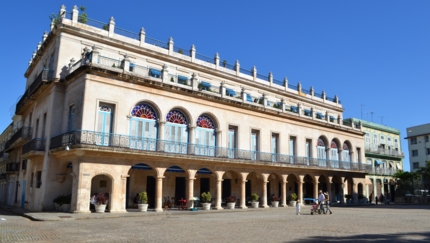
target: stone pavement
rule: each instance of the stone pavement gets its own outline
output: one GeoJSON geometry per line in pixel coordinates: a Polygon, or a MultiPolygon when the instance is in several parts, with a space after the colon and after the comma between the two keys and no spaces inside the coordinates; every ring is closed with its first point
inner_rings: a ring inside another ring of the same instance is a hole
{"type": "MultiPolygon", "coordinates": [[[[306,242],[327,242],[331,241],[346,242],[430,242],[430,230],[428,222],[430,205],[370,205],[362,206],[346,205],[342,207],[332,206],[333,215],[310,215],[310,206],[302,207],[302,215],[295,215],[295,208],[291,207],[284,208],[219,210],[203,211],[169,211],[160,213],[150,212],[145,213],[133,212],[122,214],[107,213],[101,214],[76,214],[43,212],[39,213],[29,212],[22,212],[25,216],[48,220],[57,217],[56,221],[33,221],[26,218],[19,220],[9,220],[11,215],[3,216],[5,207],[0,207],[0,218],[7,217],[6,221],[0,221],[0,242],[154,242],[306,242]],[[71,218],[60,218],[67,215],[71,218]]],[[[18,209],[10,208],[6,210],[18,212],[18,209]]]]}

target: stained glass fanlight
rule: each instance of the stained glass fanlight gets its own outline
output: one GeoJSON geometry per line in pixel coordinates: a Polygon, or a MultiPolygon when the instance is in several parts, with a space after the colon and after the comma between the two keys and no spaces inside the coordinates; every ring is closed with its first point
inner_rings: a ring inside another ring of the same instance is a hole
{"type": "Polygon", "coordinates": [[[349,148],[347,144],[345,142],[343,145],[343,150],[349,150],[349,148]]]}
{"type": "Polygon", "coordinates": [[[169,112],[166,117],[166,121],[169,122],[174,123],[187,125],[187,121],[186,117],[181,111],[177,110],[173,110],[169,112]]]}
{"type": "Polygon", "coordinates": [[[150,119],[157,119],[156,113],[152,107],[146,104],[138,104],[133,108],[132,113],[131,111],[132,116],[141,118],[150,119]]]}
{"type": "Polygon", "coordinates": [[[325,145],[324,141],[320,138],[319,137],[317,146],[325,147],[325,145]]]}
{"type": "Polygon", "coordinates": [[[337,144],[333,141],[332,140],[330,147],[336,149],[337,148],[337,144]]]}
{"type": "Polygon", "coordinates": [[[215,129],[214,123],[210,117],[203,115],[197,119],[196,125],[198,126],[198,127],[211,129],[215,129]]]}

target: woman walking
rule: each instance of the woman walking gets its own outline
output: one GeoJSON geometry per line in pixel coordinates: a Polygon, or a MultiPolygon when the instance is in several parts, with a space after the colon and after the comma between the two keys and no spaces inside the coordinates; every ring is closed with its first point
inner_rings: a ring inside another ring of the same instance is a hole
{"type": "Polygon", "coordinates": [[[326,213],[330,212],[331,215],[332,213],[332,212],[330,208],[329,203],[330,203],[329,196],[328,192],[325,192],[324,195],[325,197],[326,213]]]}

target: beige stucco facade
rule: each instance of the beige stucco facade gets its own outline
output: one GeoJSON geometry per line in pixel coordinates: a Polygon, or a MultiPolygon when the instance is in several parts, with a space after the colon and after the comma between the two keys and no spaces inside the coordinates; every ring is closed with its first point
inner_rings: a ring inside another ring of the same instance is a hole
{"type": "Polygon", "coordinates": [[[238,200],[238,207],[247,209],[250,193],[259,193],[261,207],[268,207],[272,193],[281,198],[280,205],[286,206],[288,194],[297,193],[300,199],[317,196],[318,190],[328,191],[333,202],[344,203],[344,194],[352,194],[355,202],[358,194],[367,194],[363,189],[368,185],[364,164],[364,139],[360,124],[344,124],[342,120],[343,108],[337,97],[328,99],[324,92],[319,96],[312,90],[308,92],[302,91],[300,83],[292,88],[287,79],[281,84],[270,74],[265,81],[253,69],[251,76],[242,72],[238,61],[233,69],[220,64],[217,54],[212,63],[198,59],[193,46],[189,56],[177,52],[172,39],[163,46],[145,41],[146,33],[142,30],[135,39],[116,34],[113,18],[106,30],[77,22],[77,8],[70,19],[64,18],[61,23],[52,26],[51,32],[45,35],[25,74],[27,78],[26,93],[17,105],[16,115],[21,127],[31,127],[31,137],[19,136],[4,147],[4,153],[17,153],[16,163],[27,163],[26,169],[8,173],[22,185],[16,191],[18,196],[15,204],[37,211],[54,209],[53,198],[63,194],[72,194],[70,211],[76,213],[89,213],[89,199],[95,192],[109,193],[108,211],[123,212],[134,206],[133,199],[138,192],[148,191],[149,207],[161,212],[168,199],[176,202],[181,198],[189,200],[209,190],[214,198],[212,204],[214,209],[223,209],[226,196],[235,196],[238,200]],[[151,111],[152,117],[136,115],[142,106],[151,111]],[[211,126],[205,128],[200,122],[203,118],[210,121],[211,126]],[[172,120],[174,111],[183,120],[172,120]]]}

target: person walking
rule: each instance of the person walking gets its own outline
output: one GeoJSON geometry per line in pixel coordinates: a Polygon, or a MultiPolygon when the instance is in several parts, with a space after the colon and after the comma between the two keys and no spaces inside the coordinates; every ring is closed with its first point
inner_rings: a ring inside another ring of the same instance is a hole
{"type": "Polygon", "coordinates": [[[330,200],[328,192],[325,192],[324,194],[325,198],[326,212],[327,214],[330,210],[330,214],[332,214],[332,212],[329,205],[330,204],[330,200]]]}
{"type": "Polygon", "coordinates": [[[301,205],[300,204],[300,200],[297,200],[296,205],[296,215],[300,215],[301,205]]]}
{"type": "Polygon", "coordinates": [[[325,215],[326,213],[324,207],[324,203],[325,197],[322,191],[323,190],[319,190],[318,202],[321,210],[325,215]]]}

